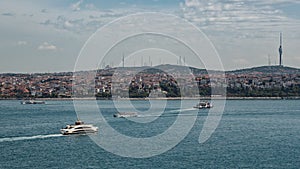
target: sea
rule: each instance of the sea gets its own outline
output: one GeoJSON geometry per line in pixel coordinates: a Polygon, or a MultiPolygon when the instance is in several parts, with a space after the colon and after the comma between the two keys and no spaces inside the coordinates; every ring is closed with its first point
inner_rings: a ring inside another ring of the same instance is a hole
{"type": "MultiPolygon", "coordinates": [[[[84,105],[87,111],[96,103],[106,123],[115,130],[130,137],[139,138],[152,137],[161,134],[176,122],[179,116],[194,117],[195,121],[188,133],[176,145],[161,153],[146,157],[129,157],[112,152],[98,144],[88,135],[60,135],[60,129],[75,122],[80,116],[75,110],[73,101],[46,101],[47,104],[23,105],[17,100],[0,100],[0,168],[6,169],[19,168],[70,168],[74,169],[89,168],[123,168],[224,168],[300,168],[300,100],[227,100],[223,113],[217,127],[208,139],[204,143],[199,143],[199,136],[209,113],[208,109],[196,110],[192,108],[181,110],[181,100],[158,100],[152,103],[147,100],[135,100],[130,102],[137,111],[145,112],[153,107],[164,107],[163,112],[159,114],[145,113],[133,120],[124,118],[114,118],[113,115],[119,111],[111,100],[101,100],[95,101],[83,100],[80,104],[84,105]]],[[[106,137],[100,134],[107,130],[100,125],[98,133],[92,137],[106,137]]],[[[123,147],[130,149],[142,149],[142,143],[132,147],[123,147]]],[[[168,140],[161,140],[153,148],[162,144],[168,144],[168,140]]],[[[116,144],[116,140],[111,140],[111,144],[116,144]]],[[[123,108],[131,105],[121,104],[123,108]]]]}

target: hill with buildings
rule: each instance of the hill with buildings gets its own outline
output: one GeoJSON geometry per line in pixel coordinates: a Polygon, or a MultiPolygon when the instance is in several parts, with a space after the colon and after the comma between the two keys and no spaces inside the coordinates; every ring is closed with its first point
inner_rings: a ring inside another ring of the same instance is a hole
{"type": "Polygon", "coordinates": [[[166,65],[168,64],[151,67],[125,67],[100,69],[96,71],[86,71],[76,72],[76,76],[80,76],[82,86],[87,85],[85,79],[92,74],[96,74],[96,76],[91,76],[94,82],[88,91],[72,90],[73,86],[73,72],[51,73],[23,74],[13,73],[0,74],[0,98],[6,99],[17,98],[62,98],[71,97],[75,95],[81,97],[87,97],[96,96],[100,98],[125,97],[137,98],[142,97],[142,98],[149,97],[156,97],[152,93],[157,93],[157,97],[162,95],[168,97],[180,97],[182,92],[177,83],[183,84],[185,96],[195,97],[196,96],[210,96],[212,86],[214,89],[227,88],[227,96],[232,97],[300,97],[300,69],[282,66],[264,66],[225,72],[226,80],[226,84],[217,78],[222,78],[219,71],[210,71],[210,77],[205,69],[201,69],[176,65],[166,65]],[[195,92],[195,86],[200,92],[195,92]]]}
{"type": "Polygon", "coordinates": [[[284,66],[259,66],[261,67],[256,67],[243,69],[237,70],[229,71],[225,72],[229,74],[231,73],[236,74],[252,74],[256,73],[261,74],[298,74],[300,73],[300,69],[284,66]]]}

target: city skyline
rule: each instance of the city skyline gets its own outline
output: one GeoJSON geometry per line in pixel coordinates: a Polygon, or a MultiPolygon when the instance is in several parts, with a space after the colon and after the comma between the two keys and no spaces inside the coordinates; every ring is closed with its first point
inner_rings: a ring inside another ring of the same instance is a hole
{"type": "MultiPolygon", "coordinates": [[[[283,45],[284,49],[283,58],[283,65],[299,68],[300,59],[297,48],[300,41],[300,17],[299,13],[300,3],[292,0],[267,1],[227,1],[223,0],[211,1],[190,0],[162,1],[158,0],[148,1],[129,0],[121,1],[95,1],[91,0],[63,1],[38,1],[30,0],[25,2],[13,1],[0,1],[0,20],[2,24],[0,31],[1,38],[0,43],[1,54],[0,73],[8,73],[67,72],[72,71],[81,48],[92,34],[99,28],[120,17],[141,12],[157,12],[175,15],[190,22],[202,30],[214,45],[226,70],[232,70],[271,64],[276,65],[280,64],[278,58],[278,35],[282,32],[284,36],[283,45]]],[[[125,65],[139,65],[150,58],[149,65],[168,64],[175,64],[179,63],[176,57],[169,59],[164,51],[152,56],[147,52],[138,56],[134,55],[129,63],[125,53],[125,65]]],[[[113,64],[122,66],[122,58],[118,61],[113,64]]]]}

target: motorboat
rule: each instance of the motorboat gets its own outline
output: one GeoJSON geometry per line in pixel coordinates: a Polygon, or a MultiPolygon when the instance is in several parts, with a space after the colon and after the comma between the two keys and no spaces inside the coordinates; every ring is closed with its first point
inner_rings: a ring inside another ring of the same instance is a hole
{"type": "Polygon", "coordinates": [[[74,123],[76,124],[68,125],[64,128],[59,131],[64,135],[77,134],[79,134],[94,133],[98,131],[98,127],[96,127],[91,124],[83,124],[85,123],[79,120],[78,120],[74,123]]]}
{"type": "Polygon", "coordinates": [[[137,117],[138,115],[138,113],[136,112],[120,112],[115,114],[112,116],[119,118],[124,118],[133,117],[137,117]]]}
{"type": "Polygon", "coordinates": [[[21,104],[45,104],[45,102],[44,101],[30,100],[24,100],[26,101],[21,101],[21,104]]]}
{"type": "Polygon", "coordinates": [[[201,109],[212,108],[213,107],[212,104],[206,101],[204,102],[200,102],[195,106],[194,107],[194,108],[201,109]]]}

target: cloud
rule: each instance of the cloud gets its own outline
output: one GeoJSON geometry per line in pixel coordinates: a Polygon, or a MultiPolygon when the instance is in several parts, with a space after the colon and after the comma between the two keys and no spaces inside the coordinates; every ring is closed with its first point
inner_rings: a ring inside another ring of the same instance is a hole
{"type": "Polygon", "coordinates": [[[300,4],[300,1],[290,0],[262,0],[264,1],[258,0],[253,0],[253,2],[254,2],[261,5],[279,5],[294,4],[296,3],[300,4]]]}
{"type": "Polygon", "coordinates": [[[115,19],[128,14],[131,13],[126,10],[114,10],[116,11],[108,10],[104,10],[106,11],[100,10],[82,10],[77,12],[67,13],[60,15],[55,18],[53,18],[47,19],[39,24],[46,26],[51,26],[58,30],[68,31],[76,34],[81,33],[85,34],[86,33],[90,33],[95,31],[107,23],[115,19]]]}
{"type": "Polygon", "coordinates": [[[184,13],[184,16],[193,21],[202,21],[201,25],[202,24],[215,23],[222,23],[224,24],[236,22],[245,22],[249,21],[254,22],[259,21],[263,21],[267,19],[271,19],[273,21],[283,18],[280,18],[281,11],[275,9],[270,6],[261,5],[257,5],[254,0],[252,3],[246,3],[242,1],[238,0],[232,1],[210,0],[205,1],[193,0],[186,0],[185,3],[181,3],[181,8],[184,13]],[[201,17],[201,20],[197,19],[201,17]]]}
{"type": "Polygon", "coordinates": [[[186,0],[180,4],[181,16],[197,26],[204,32],[216,47],[221,57],[225,58],[223,61],[226,69],[235,69],[238,67],[251,66],[265,63],[265,58],[256,58],[259,56],[266,56],[270,54],[274,56],[278,55],[278,45],[279,32],[284,32],[284,42],[286,58],[286,64],[290,63],[294,64],[292,61],[292,55],[298,56],[296,50],[298,48],[290,44],[299,44],[300,30],[299,32],[300,22],[300,17],[292,17],[286,12],[290,7],[299,5],[300,1],[288,0],[253,0],[249,1],[241,0],[186,0]]]}
{"type": "Polygon", "coordinates": [[[240,38],[245,39],[249,38],[269,37],[275,32],[279,32],[283,29],[288,30],[291,32],[300,24],[299,20],[294,20],[286,15],[278,7],[278,5],[285,5],[295,3],[300,3],[290,0],[263,0],[265,1],[257,0],[248,1],[236,0],[230,0],[226,1],[222,0],[208,0],[204,1],[196,0],[185,0],[185,2],[180,4],[181,11],[184,18],[197,25],[205,31],[216,33],[222,33],[227,36],[229,35],[239,39],[240,38]]]}
{"type": "Polygon", "coordinates": [[[91,10],[95,10],[96,8],[96,6],[94,4],[90,3],[91,4],[87,4],[86,3],[85,8],[91,10]]]}
{"type": "Polygon", "coordinates": [[[15,16],[15,14],[10,12],[6,12],[1,14],[4,16],[15,16]]]}
{"type": "Polygon", "coordinates": [[[28,42],[26,41],[19,41],[18,40],[17,45],[22,46],[24,46],[28,44],[28,42]]]}
{"type": "Polygon", "coordinates": [[[77,33],[83,32],[87,30],[88,28],[89,30],[88,25],[87,20],[86,22],[83,18],[75,19],[71,19],[61,15],[54,20],[51,20],[49,19],[45,21],[42,23],[40,24],[47,26],[52,26],[57,29],[60,30],[64,30],[77,33]]]}
{"type": "Polygon", "coordinates": [[[81,0],[73,4],[71,4],[71,9],[74,11],[80,11],[81,7],[81,5],[83,2],[83,0],[81,0]]]}
{"type": "Polygon", "coordinates": [[[54,45],[47,42],[44,42],[44,43],[38,46],[38,50],[50,50],[54,51],[57,50],[57,47],[54,45]]]}
{"type": "Polygon", "coordinates": [[[48,12],[47,9],[43,9],[42,8],[41,13],[47,13],[48,12]]]}

